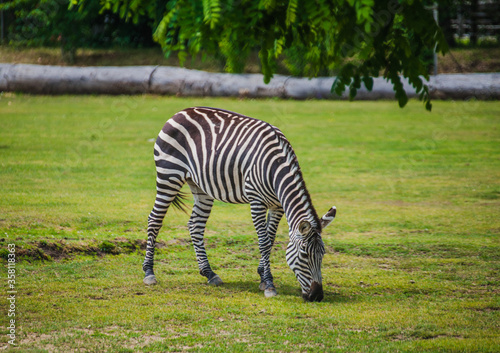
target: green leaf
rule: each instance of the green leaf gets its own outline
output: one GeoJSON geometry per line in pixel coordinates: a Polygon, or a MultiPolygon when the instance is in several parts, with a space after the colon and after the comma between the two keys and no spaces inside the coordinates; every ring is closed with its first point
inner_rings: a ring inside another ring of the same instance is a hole
{"type": "Polygon", "coordinates": [[[355,87],[351,86],[350,88],[349,95],[349,99],[350,101],[354,100],[355,96],[356,98],[357,93],[357,89],[355,87]]]}
{"type": "Polygon", "coordinates": [[[211,29],[214,29],[216,25],[219,21],[221,9],[220,5],[219,0],[203,0],[202,2],[203,6],[204,22],[208,24],[209,24],[211,29]]]}
{"type": "Polygon", "coordinates": [[[286,26],[288,27],[295,22],[296,18],[296,13],[298,5],[298,0],[289,0],[289,1],[286,14],[286,26]]]}
{"type": "Polygon", "coordinates": [[[406,92],[403,89],[399,89],[396,93],[396,95],[400,109],[407,105],[408,99],[406,92]]]}
{"type": "Polygon", "coordinates": [[[368,91],[371,91],[373,88],[373,78],[369,76],[364,76],[363,78],[363,82],[368,91]]]}
{"type": "Polygon", "coordinates": [[[338,96],[342,96],[342,95],[345,90],[345,86],[341,81],[340,77],[337,77],[334,81],[334,82],[331,88],[331,93],[334,93],[338,95],[338,96]]]}
{"type": "Polygon", "coordinates": [[[182,50],[178,52],[178,57],[180,66],[184,66],[184,64],[188,56],[188,53],[186,51],[182,50]]]}

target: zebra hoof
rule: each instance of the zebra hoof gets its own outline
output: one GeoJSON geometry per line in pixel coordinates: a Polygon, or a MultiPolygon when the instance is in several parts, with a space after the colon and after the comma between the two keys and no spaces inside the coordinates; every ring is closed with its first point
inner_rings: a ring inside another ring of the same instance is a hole
{"type": "Polygon", "coordinates": [[[276,296],[277,296],[277,292],[275,288],[273,287],[269,287],[271,288],[266,288],[264,292],[266,298],[270,298],[276,296]]]}
{"type": "Polygon", "coordinates": [[[261,282],[259,286],[259,290],[264,291],[265,291],[266,287],[266,283],[265,282],[261,282]]]}
{"type": "Polygon", "coordinates": [[[219,286],[223,284],[223,282],[221,278],[217,275],[216,275],[209,280],[208,279],[208,284],[214,286],[219,286]]]}
{"type": "Polygon", "coordinates": [[[147,285],[156,285],[157,283],[157,281],[155,275],[148,275],[150,276],[146,276],[143,280],[143,283],[147,285]]]}

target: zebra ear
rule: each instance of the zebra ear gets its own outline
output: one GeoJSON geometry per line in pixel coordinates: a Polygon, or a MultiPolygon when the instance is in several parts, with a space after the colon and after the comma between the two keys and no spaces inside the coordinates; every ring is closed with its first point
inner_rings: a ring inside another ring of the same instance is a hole
{"type": "Polygon", "coordinates": [[[322,229],[323,229],[329,225],[334,219],[336,215],[336,208],[334,205],[321,219],[321,225],[322,229]]]}
{"type": "Polygon", "coordinates": [[[299,231],[301,235],[307,235],[311,228],[311,224],[307,221],[301,221],[299,225],[299,231]]]}

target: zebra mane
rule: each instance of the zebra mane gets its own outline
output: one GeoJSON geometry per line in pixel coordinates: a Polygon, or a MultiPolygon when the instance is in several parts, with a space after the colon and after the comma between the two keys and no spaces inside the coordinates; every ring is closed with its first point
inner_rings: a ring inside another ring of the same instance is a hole
{"type": "Polygon", "coordinates": [[[319,231],[321,231],[321,223],[313,204],[311,197],[307,189],[296,154],[295,153],[292,146],[288,140],[278,127],[273,126],[281,146],[286,155],[289,160],[291,167],[295,177],[299,180],[300,184],[300,189],[304,194],[309,205],[309,209],[319,231]]]}

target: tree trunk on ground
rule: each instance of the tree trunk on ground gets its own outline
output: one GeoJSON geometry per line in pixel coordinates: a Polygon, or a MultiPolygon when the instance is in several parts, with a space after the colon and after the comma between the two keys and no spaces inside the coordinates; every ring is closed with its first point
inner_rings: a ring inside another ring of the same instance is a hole
{"type": "MultiPolygon", "coordinates": [[[[197,97],[202,96],[219,96],[249,98],[268,98],[275,97],[291,99],[349,99],[347,91],[340,97],[330,92],[335,77],[323,77],[311,79],[275,75],[269,84],[264,84],[262,74],[241,74],[211,73],[174,67],[145,66],[125,67],[66,67],[19,64],[0,64],[0,91],[22,92],[36,94],[153,94],[197,97]]],[[[490,74],[463,74],[439,75],[431,78],[428,84],[432,96],[443,99],[500,99],[500,72],[490,74]]],[[[369,91],[364,87],[359,88],[356,100],[394,99],[395,95],[392,84],[380,77],[374,79],[373,90],[369,91]]],[[[406,80],[402,80],[404,88],[410,98],[418,97],[406,80]]]]}

